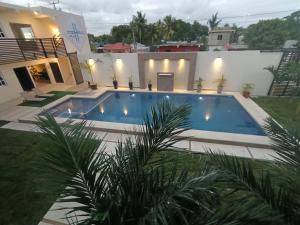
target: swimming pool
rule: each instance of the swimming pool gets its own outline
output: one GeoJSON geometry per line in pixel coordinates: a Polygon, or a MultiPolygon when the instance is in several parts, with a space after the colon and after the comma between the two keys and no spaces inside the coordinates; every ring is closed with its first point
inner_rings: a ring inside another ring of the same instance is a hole
{"type": "Polygon", "coordinates": [[[256,135],[265,136],[264,131],[233,96],[208,95],[194,94],[162,93],[139,92],[107,91],[96,99],[72,97],[47,111],[56,117],[69,118],[84,118],[88,120],[100,121],[131,124],[141,124],[144,116],[152,105],[161,100],[165,99],[172,102],[176,105],[189,104],[192,106],[192,111],[189,117],[191,124],[191,129],[198,130],[212,131],[232,133],[256,135]]]}

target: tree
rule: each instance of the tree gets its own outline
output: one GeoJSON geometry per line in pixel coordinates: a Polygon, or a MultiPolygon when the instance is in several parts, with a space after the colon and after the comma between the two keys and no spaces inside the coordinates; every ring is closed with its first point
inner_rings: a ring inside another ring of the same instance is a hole
{"type": "Polygon", "coordinates": [[[146,32],[145,30],[146,35],[145,36],[146,38],[145,43],[149,43],[149,44],[153,45],[160,42],[160,34],[158,25],[155,23],[151,23],[146,26],[146,32]]]}
{"type": "Polygon", "coordinates": [[[138,33],[139,38],[139,42],[142,43],[142,39],[143,33],[145,29],[147,21],[145,17],[147,16],[140,11],[139,12],[138,10],[137,15],[134,15],[130,24],[130,25],[134,31],[138,33]]]}
{"type": "Polygon", "coordinates": [[[164,36],[165,40],[171,40],[175,31],[176,27],[176,19],[170,15],[166,16],[163,20],[164,36]]]}
{"type": "Polygon", "coordinates": [[[130,27],[131,26],[125,25],[121,25],[117,26],[113,26],[111,30],[112,42],[119,42],[132,43],[132,31],[130,27]]]}
{"type": "Polygon", "coordinates": [[[172,38],[175,40],[182,41],[191,41],[191,24],[180,19],[178,19],[174,21],[175,25],[174,33],[172,38]]]}
{"type": "Polygon", "coordinates": [[[97,41],[102,44],[107,44],[112,43],[112,37],[111,35],[103,34],[104,35],[97,36],[95,37],[96,41],[97,41]]]}
{"type": "Polygon", "coordinates": [[[280,19],[273,19],[271,20],[260,21],[256,24],[250,25],[247,29],[245,33],[245,37],[244,39],[245,41],[248,45],[250,49],[274,49],[279,48],[284,44],[285,40],[289,39],[289,32],[286,28],[286,22],[280,19]]]}
{"type": "Polygon", "coordinates": [[[233,37],[232,38],[232,42],[237,43],[239,39],[240,36],[244,34],[245,30],[243,27],[238,27],[235,23],[234,25],[233,23],[232,28],[234,31],[233,37]]]}
{"type": "Polygon", "coordinates": [[[215,28],[221,23],[222,19],[219,19],[218,16],[218,12],[216,12],[216,13],[212,15],[212,17],[208,20],[208,24],[210,28],[210,30],[213,30],[215,28]]]}
{"type": "Polygon", "coordinates": [[[208,27],[204,25],[202,25],[198,22],[196,21],[195,20],[191,26],[190,39],[193,40],[200,41],[201,37],[207,36],[208,34],[208,27]]]}
{"type": "Polygon", "coordinates": [[[294,12],[290,15],[284,18],[284,20],[286,23],[287,29],[289,32],[289,39],[298,40],[299,40],[300,34],[300,11],[295,11],[297,12],[294,12]]]}

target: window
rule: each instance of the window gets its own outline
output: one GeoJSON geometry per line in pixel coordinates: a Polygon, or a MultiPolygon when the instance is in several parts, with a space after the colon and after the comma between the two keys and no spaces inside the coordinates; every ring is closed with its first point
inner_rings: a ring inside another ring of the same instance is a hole
{"type": "Polygon", "coordinates": [[[11,23],[10,24],[10,25],[15,37],[18,38],[23,39],[23,38],[27,39],[31,39],[35,38],[35,37],[34,33],[30,24],[11,23]]]}
{"type": "Polygon", "coordinates": [[[3,77],[1,73],[0,74],[0,87],[5,86],[7,86],[7,84],[3,77]]]}
{"type": "Polygon", "coordinates": [[[31,39],[35,38],[34,34],[31,27],[21,27],[20,30],[21,28],[21,32],[22,32],[25,39],[31,39]]]}
{"type": "Polygon", "coordinates": [[[217,40],[222,40],[222,35],[218,35],[217,38],[217,40]]]}
{"type": "Polygon", "coordinates": [[[2,29],[0,25],[0,38],[4,38],[5,36],[3,29],[2,29]]]}

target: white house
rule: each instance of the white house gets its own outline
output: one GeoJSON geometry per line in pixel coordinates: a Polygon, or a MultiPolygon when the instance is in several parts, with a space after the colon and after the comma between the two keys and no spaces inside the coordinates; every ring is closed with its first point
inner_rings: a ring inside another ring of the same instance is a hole
{"type": "Polygon", "coordinates": [[[75,85],[83,82],[83,77],[79,68],[77,55],[86,54],[90,53],[90,47],[83,17],[78,15],[57,10],[41,7],[25,7],[4,3],[0,3],[0,103],[18,97],[20,92],[30,90],[34,87],[41,87],[44,85],[58,85],[62,84],[67,85],[75,85]]]}
{"type": "Polygon", "coordinates": [[[217,50],[215,49],[222,50],[226,50],[226,45],[229,45],[231,42],[235,31],[232,29],[228,27],[223,27],[219,28],[216,28],[210,31],[208,37],[208,42],[209,50],[217,50]]]}

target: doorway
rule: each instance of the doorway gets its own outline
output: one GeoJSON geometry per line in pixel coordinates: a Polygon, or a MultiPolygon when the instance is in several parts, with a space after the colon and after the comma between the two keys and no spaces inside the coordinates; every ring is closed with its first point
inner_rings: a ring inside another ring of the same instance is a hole
{"type": "Polygon", "coordinates": [[[58,63],[54,62],[50,62],[52,63],[49,63],[53,74],[55,79],[56,83],[64,83],[64,82],[60,69],[58,65],[58,63]]]}
{"type": "Polygon", "coordinates": [[[24,91],[31,91],[34,86],[33,82],[32,81],[29,73],[26,67],[21,67],[19,68],[14,68],[14,71],[20,84],[24,91]]]}
{"type": "Polygon", "coordinates": [[[32,65],[28,67],[28,69],[37,87],[40,87],[51,83],[45,64],[39,64],[35,65],[32,65]]]}

